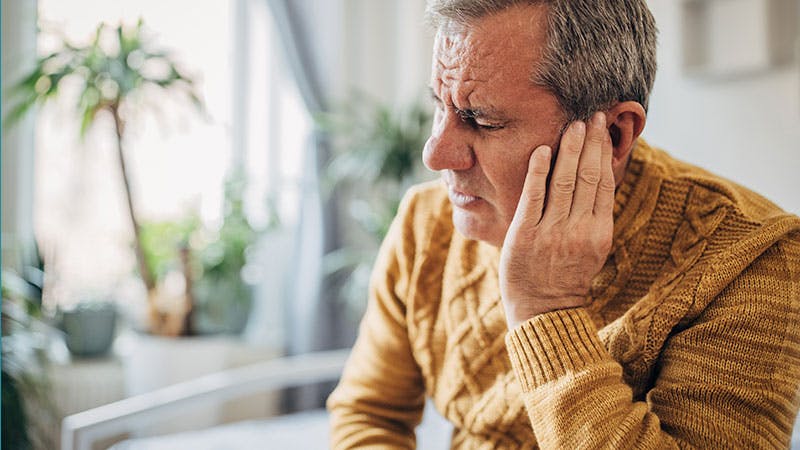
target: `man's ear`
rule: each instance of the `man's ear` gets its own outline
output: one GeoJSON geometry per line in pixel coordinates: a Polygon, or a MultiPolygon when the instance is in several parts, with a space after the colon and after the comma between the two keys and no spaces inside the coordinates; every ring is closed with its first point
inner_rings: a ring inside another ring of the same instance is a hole
{"type": "Polygon", "coordinates": [[[613,164],[615,177],[619,184],[623,175],[635,141],[643,131],[646,121],[646,112],[640,103],[632,101],[626,101],[618,103],[609,109],[606,113],[607,124],[614,148],[612,165],[613,164]]]}

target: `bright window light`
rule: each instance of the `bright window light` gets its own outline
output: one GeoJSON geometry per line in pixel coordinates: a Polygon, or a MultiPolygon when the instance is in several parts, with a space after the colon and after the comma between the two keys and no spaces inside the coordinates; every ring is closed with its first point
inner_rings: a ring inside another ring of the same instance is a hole
{"type": "MultiPolygon", "coordinates": [[[[220,222],[224,179],[238,160],[246,167],[250,182],[246,197],[246,209],[255,225],[264,225],[269,217],[268,203],[276,205],[282,223],[291,224],[297,219],[300,176],[310,120],[281,56],[265,2],[246,0],[218,0],[207,2],[183,0],[70,0],[39,0],[40,54],[48,54],[58,42],[48,32],[58,32],[74,43],[84,43],[91,39],[98,23],[134,25],[141,18],[156,47],[167,49],[186,74],[196,79],[208,112],[207,119],[176,100],[156,99],[157,109],[143,109],[130,119],[126,143],[135,207],[143,221],[173,220],[196,210],[208,225],[220,222]],[[237,22],[236,10],[244,4],[248,7],[247,24],[237,22]],[[237,42],[247,42],[246,49],[236,48],[237,42]],[[247,52],[237,59],[237,50],[247,52]]],[[[82,142],[77,135],[80,121],[74,108],[75,97],[64,91],[61,99],[40,109],[37,119],[36,140],[36,184],[34,218],[38,241],[54,275],[47,303],[67,305],[93,297],[124,293],[134,296],[129,285],[135,266],[130,227],[113,138],[113,122],[108,118],[99,120],[82,142]]]]}

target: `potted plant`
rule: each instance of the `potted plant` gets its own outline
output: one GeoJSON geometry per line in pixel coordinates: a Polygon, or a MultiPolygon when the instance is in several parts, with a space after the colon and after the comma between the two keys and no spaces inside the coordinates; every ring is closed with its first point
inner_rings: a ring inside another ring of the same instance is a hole
{"type": "Polygon", "coordinates": [[[29,450],[47,449],[55,447],[52,431],[57,424],[59,415],[57,409],[51,399],[51,385],[46,369],[49,363],[48,350],[51,337],[55,332],[45,320],[42,310],[43,265],[40,259],[34,265],[26,266],[19,272],[4,267],[2,271],[2,353],[2,448],[29,450]]]}
{"type": "Polygon", "coordinates": [[[169,277],[178,276],[182,278],[182,295],[191,298],[192,309],[186,314],[181,335],[226,334],[240,334],[246,325],[252,303],[252,288],[243,278],[242,273],[248,263],[247,255],[262,233],[277,226],[276,216],[272,213],[266,229],[256,229],[247,218],[244,208],[244,192],[246,181],[242,171],[235,171],[226,179],[223,206],[223,220],[219,227],[213,228],[203,224],[196,213],[179,220],[144,223],[142,229],[142,240],[145,257],[153,271],[152,276],[157,283],[163,282],[169,277]]]}
{"type": "MultiPolygon", "coordinates": [[[[92,127],[110,123],[99,119],[104,116],[113,124],[120,176],[123,182],[127,214],[131,227],[138,275],[147,289],[148,317],[145,333],[126,333],[117,346],[123,363],[127,394],[137,394],[227,367],[229,350],[238,344],[221,336],[177,339],[165,338],[228,331],[241,331],[251,299],[249,293],[240,295],[245,288],[241,275],[247,249],[258,236],[258,232],[246,221],[242,205],[243,179],[234,177],[226,190],[225,216],[220,229],[206,227],[195,215],[171,224],[154,224],[144,221],[137,212],[135,193],[131,189],[132,174],[127,163],[130,155],[127,126],[136,115],[145,112],[143,105],[168,95],[176,95],[203,113],[203,106],[196,93],[194,81],[179,70],[170,54],[155,48],[144,32],[143,24],[140,20],[134,27],[100,25],[91,43],[82,47],[63,40],[61,49],[38,60],[36,68],[10,91],[10,100],[15,103],[6,119],[7,126],[18,120],[32,107],[62,96],[68,89],[61,88],[68,79],[79,81],[81,88],[75,105],[81,118],[80,129],[82,137],[92,127]],[[176,266],[183,282],[176,307],[170,307],[165,287],[176,266]],[[225,295],[214,295],[213,289],[226,282],[225,295]],[[216,310],[232,313],[214,317],[216,310]]],[[[186,414],[184,418],[194,415],[211,423],[215,409],[201,409],[186,414]]],[[[81,325],[77,328],[86,331],[87,325],[81,325]]]]}
{"type": "MultiPolygon", "coordinates": [[[[172,295],[189,297],[192,309],[187,312],[179,335],[182,339],[166,339],[160,336],[138,335],[130,342],[124,357],[127,390],[129,394],[137,394],[229,367],[231,350],[243,346],[238,337],[246,325],[253,301],[252,288],[242,276],[248,264],[254,263],[247,256],[265,232],[272,231],[277,224],[275,219],[264,229],[254,227],[245,214],[243,198],[246,181],[242,172],[234,171],[226,181],[222,222],[217,225],[203,223],[195,212],[177,220],[142,223],[143,250],[157,284],[179,285],[179,290],[172,295]]],[[[220,413],[220,406],[209,406],[194,410],[181,418],[181,425],[162,424],[149,429],[160,433],[173,432],[184,426],[203,427],[212,425],[220,413]]]]}
{"type": "Polygon", "coordinates": [[[210,234],[214,237],[205,245],[194,250],[198,258],[193,281],[196,313],[194,327],[199,331],[232,333],[237,334],[244,331],[252,304],[252,289],[243,277],[243,272],[248,262],[248,254],[262,234],[278,227],[278,219],[270,204],[269,219],[265,229],[255,229],[248,219],[244,207],[244,192],[247,184],[243,171],[234,171],[226,182],[223,209],[224,213],[221,227],[210,234]]]}
{"type": "MultiPolygon", "coordinates": [[[[143,249],[140,220],[137,214],[136,203],[131,187],[131,174],[127,162],[130,156],[126,148],[126,126],[130,117],[141,111],[144,100],[157,93],[179,94],[202,112],[203,106],[195,91],[195,82],[179,70],[176,63],[167,52],[155,48],[143,31],[142,20],[132,27],[121,24],[115,27],[102,24],[97,27],[93,40],[88,45],[75,45],[63,38],[59,50],[38,59],[34,69],[10,90],[9,97],[14,104],[5,120],[7,126],[17,122],[35,105],[45,103],[60,96],[66,80],[79,80],[81,87],[76,103],[76,108],[81,118],[80,129],[81,136],[98,123],[98,117],[105,115],[113,119],[116,152],[125,194],[125,202],[133,235],[133,244],[139,274],[147,290],[151,333],[165,334],[176,328],[173,323],[183,321],[183,317],[164,313],[160,307],[157,287],[143,249]]],[[[185,310],[191,310],[191,305],[186,305],[185,310]]]]}

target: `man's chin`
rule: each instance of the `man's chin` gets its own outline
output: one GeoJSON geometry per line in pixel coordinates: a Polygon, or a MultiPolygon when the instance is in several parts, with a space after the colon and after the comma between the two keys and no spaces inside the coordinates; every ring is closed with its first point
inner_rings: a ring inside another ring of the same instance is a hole
{"type": "Polygon", "coordinates": [[[500,224],[499,220],[490,220],[481,218],[475,213],[462,210],[458,208],[453,208],[452,218],[454,226],[458,232],[468,239],[485,242],[498,248],[502,246],[504,231],[497,229],[500,224]]]}

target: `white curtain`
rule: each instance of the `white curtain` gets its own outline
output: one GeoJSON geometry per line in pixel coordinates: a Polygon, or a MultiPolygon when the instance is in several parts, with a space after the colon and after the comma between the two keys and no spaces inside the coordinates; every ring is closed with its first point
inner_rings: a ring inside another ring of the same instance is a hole
{"type": "MultiPolygon", "coordinates": [[[[332,105],[339,105],[353,91],[362,91],[389,104],[406,104],[420,95],[426,82],[430,58],[431,34],[425,31],[422,16],[425,0],[266,0],[273,17],[285,57],[307,109],[313,116],[331,111],[332,105]]],[[[336,298],[335,282],[323,279],[321,262],[323,254],[338,248],[341,236],[337,221],[337,199],[324,196],[320,193],[319,173],[328,156],[330,140],[316,128],[309,137],[302,188],[300,221],[296,229],[295,249],[285,310],[286,350],[289,354],[349,346],[355,338],[357,325],[348,320],[347,311],[336,298]]],[[[324,388],[303,390],[291,407],[298,408],[319,404],[327,393],[324,388]]]]}
{"type": "MultiPolygon", "coordinates": [[[[325,214],[325,209],[334,208],[332,204],[323,204],[319,181],[319,170],[327,155],[327,138],[316,127],[307,139],[304,174],[301,182],[300,217],[295,234],[295,242],[285,309],[286,353],[295,354],[345,345],[331,335],[335,321],[326,305],[332,303],[321,287],[324,282],[321,263],[323,253],[337,246],[333,214],[325,214]]],[[[341,31],[335,24],[341,9],[336,7],[338,0],[319,2],[288,0],[267,0],[290,71],[296,82],[305,105],[312,116],[327,112],[331,100],[334,80],[329,74],[335,72],[336,62],[330,58],[330,52],[340,50],[341,31]]]]}

